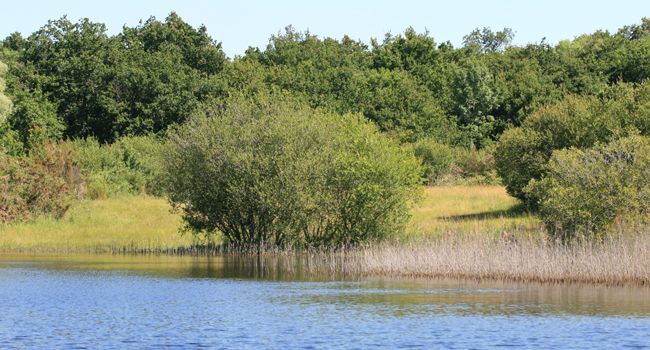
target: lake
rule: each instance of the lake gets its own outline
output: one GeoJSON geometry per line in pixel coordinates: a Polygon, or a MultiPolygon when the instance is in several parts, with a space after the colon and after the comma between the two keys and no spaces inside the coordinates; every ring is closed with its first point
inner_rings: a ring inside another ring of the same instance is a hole
{"type": "Polygon", "coordinates": [[[243,258],[213,257],[129,256],[73,255],[67,256],[1,255],[0,263],[0,349],[119,349],[164,348],[185,349],[212,348],[235,349],[260,348],[347,348],[440,348],[444,349],[495,348],[650,348],[650,288],[523,284],[464,281],[358,279],[304,274],[294,271],[284,274],[282,264],[260,266],[254,262],[242,263],[243,258]]]}

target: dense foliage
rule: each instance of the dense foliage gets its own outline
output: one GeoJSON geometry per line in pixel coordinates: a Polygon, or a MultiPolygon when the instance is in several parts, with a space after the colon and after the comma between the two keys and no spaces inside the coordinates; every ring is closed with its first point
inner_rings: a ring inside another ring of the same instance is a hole
{"type": "Polygon", "coordinates": [[[599,143],[604,143],[633,134],[650,135],[650,83],[643,83],[639,85],[621,84],[608,88],[602,96],[579,96],[571,95],[556,103],[542,107],[525,120],[520,127],[508,130],[501,137],[496,150],[496,167],[510,194],[536,206],[536,199],[532,193],[526,193],[525,188],[532,179],[540,179],[546,170],[546,164],[554,151],[572,147],[584,149],[599,143]]]}
{"type": "Polygon", "coordinates": [[[0,123],[3,123],[6,119],[8,115],[12,112],[12,107],[13,105],[11,100],[5,94],[6,85],[5,76],[8,70],[7,65],[0,61],[0,123]]]}
{"type": "Polygon", "coordinates": [[[574,148],[555,152],[546,168],[546,173],[540,181],[533,180],[527,189],[534,192],[540,200],[540,212],[550,232],[559,238],[566,239],[578,236],[601,236],[613,223],[626,224],[650,224],[650,137],[632,136],[618,140],[606,145],[602,144],[584,151],[574,148]]]}
{"type": "Polygon", "coordinates": [[[597,32],[551,46],[544,41],[519,47],[510,44],[514,34],[510,29],[494,32],[487,27],[466,35],[463,47],[455,48],[448,42],[437,43],[428,33],[418,33],[410,28],[400,35],[388,35],[382,40],[372,40],[370,45],[345,37],[341,39],[322,38],[287,27],[285,32],[272,36],[266,49],[250,48],[243,56],[227,59],[218,43],[209,36],[205,27],[193,28],[172,12],[164,21],[151,18],[135,27],[125,27],[118,35],[108,36],[105,25],[84,19],[74,23],[65,17],[50,22],[26,38],[16,32],[2,41],[1,59],[10,66],[7,78],[7,92],[17,105],[24,101],[25,107],[16,109],[16,113],[28,114],[29,120],[16,123],[22,142],[27,142],[31,134],[26,125],[52,126],[52,132],[33,136],[59,138],[96,137],[101,143],[114,141],[122,136],[161,133],[170,125],[182,122],[203,105],[221,101],[234,94],[252,94],[264,91],[283,90],[305,99],[310,106],[328,109],[340,114],[360,113],[377,124],[381,130],[403,141],[414,142],[423,138],[432,138],[441,143],[456,146],[481,148],[492,143],[507,128],[519,125],[542,105],[560,100],[567,94],[597,96],[615,82],[640,83],[649,76],[650,20],[622,28],[617,33],[597,32]],[[35,111],[33,104],[45,106],[35,111]]]}
{"type": "Polygon", "coordinates": [[[409,215],[408,207],[419,186],[419,165],[415,158],[395,141],[379,133],[376,127],[357,115],[340,115],[313,109],[279,98],[280,102],[232,102],[225,108],[194,119],[170,133],[170,147],[165,156],[165,176],[171,201],[181,209],[189,228],[196,232],[221,232],[230,244],[245,248],[269,246],[345,246],[382,238],[400,231],[409,215]]]}
{"type": "Polygon", "coordinates": [[[163,191],[161,181],[163,142],[156,138],[149,136],[137,136],[133,137],[124,137],[109,145],[101,145],[95,138],[79,139],[70,143],[75,155],[80,170],[86,182],[88,197],[93,199],[104,198],[115,195],[134,194],[143,194],[162,195],[163,191]]]}

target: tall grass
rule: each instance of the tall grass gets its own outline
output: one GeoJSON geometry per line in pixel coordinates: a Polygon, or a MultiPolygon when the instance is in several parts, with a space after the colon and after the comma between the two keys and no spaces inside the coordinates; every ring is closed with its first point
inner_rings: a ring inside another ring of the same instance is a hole
{"type": "Polygon", "coordinates": [[[221,253],[226,269],[257,278],[322,279],[390,278],[459,279],[481,281],[495,281],[555,284],[571,283],[616,286],[630,285],[650,287],[650,236],[647,231],[610,239],[603,242],[566,245],[533,238],[515,239],[506,236],[496,239],[473,236],[464,236],[451,239],[430,239],[418,242],[392,242],[349,249],[324,251],[268,251],[261,254],[221,253]]]}
{"type": "Polygon", "coordinates": [[[597,243],[584,243],[569,245],[550,243],[542,240],[528,239],[513,240],[510,236],[499,239],[480,239],[476,237],[469,238],[432,240],[418,243],[387,244],[370,247],[350,252],[344,268],[348,273],[358,275],[390,277],[421,277],[505,280],[530,282],[557,283],[570,282],[615,285],[633,284],[650,285],[650,236],[646,233],[616,238],[597,243]]]}

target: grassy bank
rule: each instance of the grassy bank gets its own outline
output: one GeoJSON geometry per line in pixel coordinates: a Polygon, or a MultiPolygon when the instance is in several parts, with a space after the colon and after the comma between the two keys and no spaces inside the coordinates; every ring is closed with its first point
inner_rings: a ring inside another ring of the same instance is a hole
{"type": "Polygon", "coordinates": [[[536,235],[540,233],[540,222],[538,218],[525,212],[517,200],[508,195],[504,187],[498,186],[441,186],[425,188],[422,200],[412,211],[412,218],[407,231],[408,236],[419,238],[424,237],[437,237],[443,235],[449,235],[466,234],[495,237],[504,234],[527,235],[536,235]]]}
{"type": "Polygon", "coordinates": [[[7,252],[120,252],[152,251],[190,246],[193,241],[189,235],[181,235],[178,229],[181,223],[179,216],[171,213],[169,205],[165,199],[141,196],[128,196],[99,200],[83,201],[75,204],[61,220],[41,218],[31,222],[0,226],[0,250],[7,252]]]}
{"type": "MultiPolygon", "coordinates": [[[[23,252],[158,252],[192,247],[194,241],[191,236],[178,233],[181,223],[179,216],[170,212],[170,207],[165,199],[145,196],[127,196],[116,198],[77,202],[61,220],[41,218],[31,222],[0,226],[0,251],[23,252]]],[[[470,234],[493,237],[501,235],[505,232],[523,235],[539,231],[539,221],[534,217],[517,210],[517,201],[508,195],[501,186],[446,186],[426,188],[421,202],[413,211],[413,215],[405,236],[396,238],[401,241],[449,235],[470,234]]]]}

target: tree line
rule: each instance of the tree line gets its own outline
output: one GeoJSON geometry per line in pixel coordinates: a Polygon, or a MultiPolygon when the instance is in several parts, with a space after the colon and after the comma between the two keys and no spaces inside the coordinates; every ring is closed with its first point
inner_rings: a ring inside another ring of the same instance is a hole
{"type": "Polygon", "coordinates": [[[266,49],[250,48],[241,56],[229,59],[205,27],[193,28],[173,12],[164,20],[150,19],[134,27],[125,27],[117,35],[108,35],[106,25],[85,19],[74,22],[65,17],[50,22],[29,36],[13,33],[0,42],[2,49],[1,59],[8,67],[5,94],[12,97],[14,108],[7,121],[14,137],[26,147],[43,139],[95,137],[102,142],[112,142],[123,136],[163,133],[169,125],[183,122],[204,104],[222,101],[232,95],[279,90],[291,92],[313,107],[325,108],[338,113],[360,113],[378,125],[381,130],[407,143],[431,136],[444,144],[481,148],[494,142],[505,129],[518,126],[539,107],[572,94],[597,96],[605,93],[609,85],[620,83],[641,83],[650,73],[650,20],[624,27],[614,33],[599,31],[552,45],[543,41],[523,46],[512,46],[513,32],[509,29],[495,32],[487,28],[468,33],[461,48],[446,42],[437,42],[427,32],[419,33],[409,27],[403,34],[385,36],[382,40],[373,39],[369,45],[346,36],[341,39],[323,38],[287,27],[284,32],[271,36],[266,49]]]}

